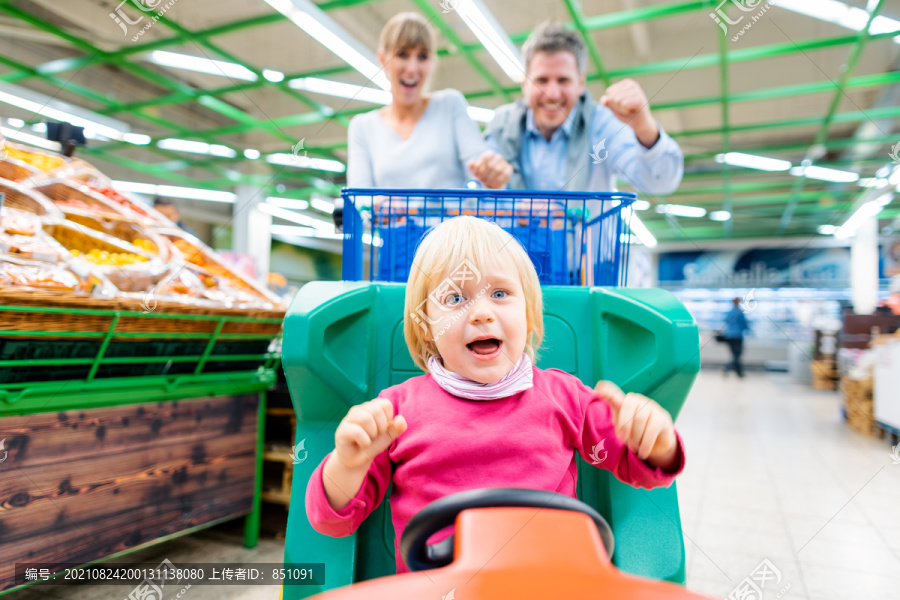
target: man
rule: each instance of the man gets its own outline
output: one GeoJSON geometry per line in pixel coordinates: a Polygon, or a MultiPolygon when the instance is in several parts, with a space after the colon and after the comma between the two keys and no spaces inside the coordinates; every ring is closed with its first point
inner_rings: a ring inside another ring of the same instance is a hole
{"type": "MultiPolygon", "coordinates": [[[[587,51],[577,32],[568,30],[557,24],[545,23],[533,32],[522,48],[527,76],[522,86],[524,100],[498,108],[486,131],[487,143],[500,153],[514,168],[508,184],[509,189],[532,189],[554,191],[615,191],[617,175],[626,180],[641,194],[667,194],[678,188],[683,172],[683,154],[679,147],[653,118],[645,94],[635,81],[628,79],[612,84],[597,104],[585,89],[587,51]]],[[[484,163],[475,165],[479,179],[490,179],[494,165],[484,163]]]]}
{"type": "Polygon", "coordinates": [[[733,308],[726,316],[724,329],[721,335],[722,339],[729,347],[733,359],[725,366],[724,373],[726,376],[729,371],[733,369],[740,379],[744,377],[741,361],[741,357],[743,349],[744,332],[750,330],[749,324],[743,310],[740,308],[741,298],[733,298],[733,308]]]}
{"type": "Polygon", "coordinates": [[[154,208],[163,215],[187,233],[196,236],[195,232],[191,228],[184,224],[181,218],[180,212],[172,199],[163,197],[156,197],[154,200],[154,208]]]}

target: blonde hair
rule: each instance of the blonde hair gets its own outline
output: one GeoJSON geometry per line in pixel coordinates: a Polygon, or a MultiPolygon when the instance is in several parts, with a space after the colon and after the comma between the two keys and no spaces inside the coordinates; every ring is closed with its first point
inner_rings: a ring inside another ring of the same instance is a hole
{"type": "Polygon", "coordinates": [[[443,222],[433,229],[421,242],[415,254],[406,289],[404,312],[404,336],[412,358],[422,370],[428,372],[427,363],[430,357],[439,355],[435,341],[426,339],[427,324],[419,316],[418,312],[430,293],[443,280],[468,262],[480,271],[484,266],[495,262],[502,252],[511,259],[517,270],[524,294],[527,327],[530,332],[526,339],[525,353],[534,361],[543,336],[543,305],[539,279],[533,264],[522,245],[507,232],[493,222],[471,216],[458,216],[443,222]]]}
{"type": "Polygon", "coordinates": [[[381,31],[379,42],[379,50],[384,52],[389,57],[401,50],[411,48],[422,47],[430,57],[435,55],[435,48],[436,44],[434,31],[424,17],[414,12],[402,12],[391,18],[381,31]]]}

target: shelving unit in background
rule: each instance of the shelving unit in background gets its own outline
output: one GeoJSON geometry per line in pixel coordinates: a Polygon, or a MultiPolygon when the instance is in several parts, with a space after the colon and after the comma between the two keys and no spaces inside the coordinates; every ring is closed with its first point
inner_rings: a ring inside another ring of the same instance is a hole
{"type": "Polygon", "coordinates": [[[804,381],[809,379],[809,362],[814,356],[815,330],[836,330],[840,328],[841,305],[850,302],[850,289],[776,288],[680,288],[671,290],[686,307],[698,323],[701,340],[701,364],[705,366],[722,366],[731,359],[726,346],[715,341],[715,336],[723,327],[727,313],[731,310],[733,297],[743,298],[747,308],[746,313],[751,329],[745,340],[743,362],[746,366],[793,372],[804,381]]]}

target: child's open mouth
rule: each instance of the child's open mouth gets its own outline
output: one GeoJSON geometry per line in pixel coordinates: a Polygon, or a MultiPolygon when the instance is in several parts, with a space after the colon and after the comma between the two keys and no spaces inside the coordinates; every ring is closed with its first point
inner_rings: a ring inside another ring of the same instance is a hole
{"type": "Polygon", "coordinates": [[[500,353],[502,342],[495,338],[486,338],[473,341],[466,346],[476,359],[481,360],[491,360],[497,357],[500,353]]]}

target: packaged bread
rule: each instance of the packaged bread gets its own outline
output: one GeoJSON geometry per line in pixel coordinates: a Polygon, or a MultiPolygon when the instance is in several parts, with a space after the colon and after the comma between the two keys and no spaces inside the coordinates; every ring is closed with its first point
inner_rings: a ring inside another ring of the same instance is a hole
{"type": "Polygon", "coordinates": [[[26,289],[36,289],[78,293],[89,293],[94,286],[102,283],[99,278],[94,278],[89,275],[85,277],[80,277],[63,264],[50,264],[42,262],[8,257],[0,262],[0,285],[7,286],[14,286],[26,289]]]}

